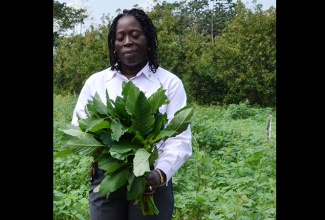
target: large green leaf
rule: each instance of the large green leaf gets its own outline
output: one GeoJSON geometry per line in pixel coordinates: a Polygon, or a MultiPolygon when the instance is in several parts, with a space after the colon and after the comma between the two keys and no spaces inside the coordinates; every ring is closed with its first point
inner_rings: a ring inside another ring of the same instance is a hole
{"type": "Polygon", "coordinates": [[[131,127],[128,131],[134,134],[134,136],[132,140],[132,141],[134,144],[143,145],[145,141],[145,140],[141,134],[139,133],[141,132],[136,131],[131,127]]]}
{"type": "Polygon", "coordinates": [[[165,130],[168,131],[172,131],[170,130],[176,131],[175,135],[174,136],[181,133],[187,129],[191,121],[190,120],[193,115],[194,111],[192,107],[188,106],[186,106],[176,112],[173,119],[172,119],[168,125],[165,130]]]}
{"type": "Polygon", "coordinates": [[[129,121],[130,117],[125,108],[126,103],[124,99],[122,97],[118,96],[117,95],[115,102],[115,111],[118,116],[118,119],[121,121],[125,122],[129,121]]]}
{"type": "Polygon", "coordinates": [[[112,118],[116,118],[117,116],[115,112],[115,109],[113,103],[114,105],[114,101],[110,99],[107,89],[106,91],[106,102],[107,114],[112,118]]]}
{"type": "Polygon", "coordinates": [[[128,167],[123,167],[123,168],[109,175],[106,175],[104,179],[101,182],[99,186],[99,194],[103,195],[107,195],[115,191],[125,184],[126,184],[128,178],[129,172],[130,172],[128,167]]]}
{"type": "Polygon", "coordinates": [[[147,134],[153,129],[155,120],[153,113],[151,111],[151,107],[144,93],[140,92],[134,107],[134,112],[132,116],[131,115],[132,123],[132,127],[137,131],[144,137],[147,134]]]}
{"type": "Polygon", "coordinates": [[[140,146],[134,144],[127,140],[125,140],[125,141],[113,144],[110,148],[109,151],[110,155],[114,158],[120,160],[126,160],[129,155],[134,155],[134,154],[139,147],[140,149],[140,146]]]}
{"type": "Polygon", "coordinates": [[[123,127],[125,126],[119,122],[115,120],[111,123],[111,132],[112,130],[111,138],[116,141],[119,141],[120,137],[126,132],[127,128],[123,127]]]}
{"type": "Polygon", "coordinates": [[[133,172],[130,172],[128,178],[127,190],[129,191],[131,188],[131,186],[135,178],[135,176],[133,172]]]}
{"type": "Polygon", "coordinates": [[[93,136],[89,134],[84,134],[86,135],[79,136],[75,138],[69,140],[64,144],[63,148],[72,150],[74,153],[87,156],[92,156],[95,151],[99,148],[105,145],[95,139],[94,136],[93,136]]]}
{"type": "Polygon", "coordinates": [[[111,134],[109,133],[102,133],[100,136],[101,141],[102,139],[103,144],[108,146],[109,148],[114,142],[111,137],[111,134]]]}
{"type": "Polygon", "coordinates": [[[164,126],[167,122],[167,114],[165,113],[163,114],[158,111],[157,111],[154,116],[155,117],[155,121],[153,131],[150,133],[152,133],[154,137],[155,136],[160,133],[160,131],[164,129],[164,126]]]}
{"type": "Polygon", "coordinates": [[[109,155],[109,156],[102,157],[99,159],[98,160],[98,167],[101,169],[106,171],[106,175],[109,175],[114,172],[120,168],[125,164],[119,160],[115,159],[109,155]]]}
{"type": "Polygon", "coordinates": [[[86,130],[86,132],[90,131],[91,132],[96,132],[102,129],[106,129],[110,128],[110,123],[103,118],[99,118],[99,119],[92,120],[88,126],[86,130]]]}
{"type": "Polygon", "coordinates": [[[166,90],[161,87],[159,89],[148,98],[148,102],[149,102],[151,106],[152,112],[156,112],[163,104],[168,104],[170,102],[165,94],[166,90]]]}
{"type": "Polygon", "coordinates": [[[140,93],[140,92],[139,88],[135,86],[132,82],[133,81],[129,81],[125,86],[123,90],[123,94],[126,100],[125,110],[126,108],[126,110],[129,115],[133,115],[134,114],[134,110],[136,103],[137,100],[140,93]]]}
{"type": "Polygon", "coordinates": [[[93,119],[100,118],[105,114],[101,114],[98,110],[94,104],[93,100],[89,100],[87,104],[85,110],[86,115],[87,113],[87,118],[91,118],[93,119]]]}
{"type": "Polygon", "coordinates": [[[79,126],[69,125],[70,126],[66,126],[68,127],[64,129],[58,129],[63,132],[64,132],[64,133],[74,137],[82,136],[85,135],[85,136],[90,135],[86,133],[79,128],[79,126]]]}
{"type": "Polygon", "coordinates": [[[85,132],[87,131],[85,130],[87,130],[89,126],[92,122],[94,119],[95,118],[89,117],[88,118],[82,119],[78,119],[78,123],[81,130],[85,132]]]}
{"type": "Polygon", "coordinates": [[[131,152],[133,155],[140,147],[140,146],[132,144],[132,143],[125,141],[126,142],[117,143],[111,146],[110,151],[111,155],[113,153],[118,153],[123,154],[129,152],[131,152]]]}
{"type": "Polygon", "coordinates": [[[160,133],[151,140],[152,141],[155,143],[159,141],[164,138],[166,139],[170,137],[173,137],[177,135],[176,131],[172,130],[168,131],[169,130],[162,130],[160,133]]]}
{"type": "Polygon", "coordinates": [[[133,181],[128,185],[127,200],[129,201],[133,199],[135,199],[141,194],[142,194],[145,188],[146,181],[145,177],[141,176],[137,177],[134,177],[133,181]]]}
{"type": "Polygon", "coordinates": [[[106,106],[102,101],[98,93],[96,92],[94,96],[93,97],[93,106],[95,110],[99,113],[103,115],[106,115],[107,113],[107,108],[106,106]]]}
{"type": "Polygon", "coordinates": [[[129,95],[129,90],[133,87],[135,87],[134,83],[132,81],[128,81],[128,82],[123,81],[122,84],[122,91],[121,93],[125,101],[127,101],[128,93],[129,95]]]}
{"type": "Polygon", "coordinates": [[[149,160],[150,154],[148,151],[142,148],[138,150],[137,150],[134,157],[133,162],[133,172],[136,177],[144,175],[144,173],[149,172],[150,172],[149,160]]]}

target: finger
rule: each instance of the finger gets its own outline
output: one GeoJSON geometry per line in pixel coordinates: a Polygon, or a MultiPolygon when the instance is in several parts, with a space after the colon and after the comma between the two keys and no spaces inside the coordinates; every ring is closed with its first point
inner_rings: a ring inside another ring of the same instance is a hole
{"type": "Polygon", "coordinates": [[[155,189],[153,189],[150,191],[149,187],[146,187],[146,189],[144,193],[144,195],[153,195],[155,191],[155,189]]]}
{"type": "Polygon", "coordinates": [[[155,178],[155,174],[151,172],[147,175],[146,180],[149,181],[156,179],[155,178]]]}
{"type": "Polygon", "coordinates": [[[146,177],[146,187],[153,186],[157,185],[157,180],[155,175],[151,173],[146,177]]]}
{"type": "Polygon", "coordinates": [[[153,170],[147,175],[146,180],[148,184],[147,183],[147,187],[149,185],[159,185],[160,181],[160,177],[158,172],[157,174],[157,171],[153,170]]]}
{"type": "Polygon", "coordinates": [[[146,192],[142,193],[146,196],[150,196],[153,195],[155,191],[151,191],[153,192],[146,192]]]}
{"type": "Polygon", "coordinates": [[[156,185],[154,180],[151,180],[146,182],[146,187],[152,186],[152,187],[156,185]]]}
{"type": "Polygon", "coordinates": [[[146,195],[150,195],[154,193],[155,189],[151,186],[147,186],[145,189],[144,194],[146,195]]]}

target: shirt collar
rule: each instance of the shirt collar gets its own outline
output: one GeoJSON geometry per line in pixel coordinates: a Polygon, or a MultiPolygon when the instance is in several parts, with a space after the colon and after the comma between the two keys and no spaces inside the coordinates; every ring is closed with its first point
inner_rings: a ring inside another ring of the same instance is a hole
{"type": "Polygon", "coordinates": [[[149,66],[149,62],[147,62],[147,63],[142,70],[141,69],[137,75],[138,76],[140,76],[142,73],[149,81],[154,82],[155,74],[150,70],[149,66]]]}
{"type": "MultiPolygon", "coordinates": [[[[155,74],[150,70],[149,66],[149,62],[147,62],[147,64],[137,73],[136,77],[142,76],[140,75],[143,74],[149,81],[154,82],[155,80],[154,81],[155,77],[155,74]]],[[[115,75],[119,73],[120,74],[121,74],[120,71],[116,70],[111,71],[109,67],[108,69],[106,69],[107,72],[106,77],[106,81],[108,81],[112,79],[115,75]],[[111,74],[108,73],[111,72],[111,74]]]]}

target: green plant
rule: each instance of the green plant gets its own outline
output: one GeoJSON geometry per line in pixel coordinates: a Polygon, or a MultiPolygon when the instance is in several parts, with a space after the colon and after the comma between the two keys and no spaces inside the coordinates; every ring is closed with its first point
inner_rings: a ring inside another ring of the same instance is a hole
{"type": "Polygon", "coordinates": [[[78,122],[78,126],[72,125],[67,125],[65,129],[60,130],[67,135],[62,151],[58,152],[54,157],[66,156],[72,154],[77,154],[94,157],[100,169],[106,170],[105,176],[100,185],[93,190],[103,195],[108,195],[116,190],[126,184],[128,188],[127,195],[128,200],[134,199],[141,205],[143,214],[147,216],[160,213],[154,203],[153,196],[147,196],[143,195],[145,188],[146,181],[145,176],[150,173],[150,168],[158,157],[158,152],[157,145],[160,141],[164,141],[181,133],[188,128],[193,112],[193,108],[186,106],[176,112],[172,120],[167,125],[167,114],[159,112],[159,108],[164,104],[170,103],[165,94],[165,90],[161,87],[147,99],[144,93],[130,81],[122,83],[122,96],[118,96],[115,101],[111,100],[106,91],[106,106],[102,101],[97,92],[92,99],[87,102],[86,109],[88,115],[86,119],[79,118],[78,122]]]}

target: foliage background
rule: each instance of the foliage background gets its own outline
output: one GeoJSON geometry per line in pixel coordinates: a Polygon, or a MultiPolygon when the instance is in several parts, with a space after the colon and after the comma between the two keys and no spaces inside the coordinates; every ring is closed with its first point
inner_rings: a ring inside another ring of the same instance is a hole
{"type": "MultiPolygon", "coordinates": [[[[175,3],[157,2],[152,11],[148,12],[158,30],[158,39],[159,43],[158,52],[161,66],[171,71],[180,77],[183,81],[190,101],[202,105],[238,104],[247,99],[251,105],[257,104],[263,107],[275,107],[276,103],[276,13],[275,8],[271,7],[264,12],[258,3],[253,9],[247,9],[242,2],[234,3],[230,1],[215,1],[214,8],[209,8],[208,0],[199,0],[197,1],[182,1],[175,3]]],[[[78,94],[87,78],[92,74],[109,67],[109,59],[107,45],[107,39],[108,29],[113,19],[108,16],[104,16],[101,24],[97,27],[92,26],[82,34],[63,35],[56,39],[56,45],[53,60],[53,78],[55,94],[78,94]]]]}

